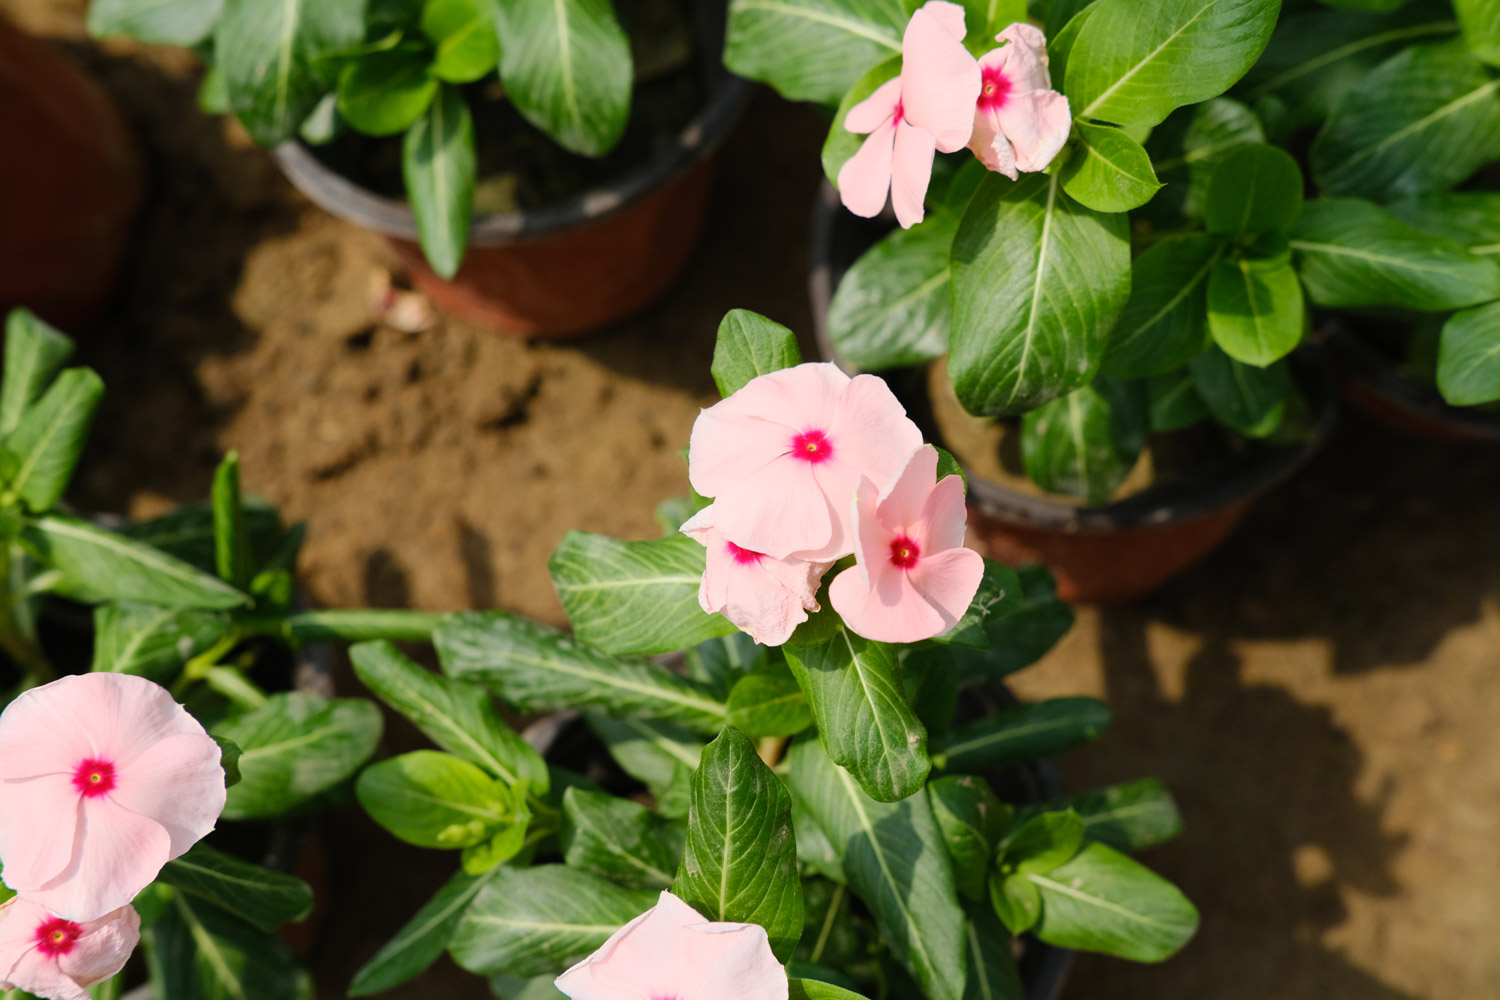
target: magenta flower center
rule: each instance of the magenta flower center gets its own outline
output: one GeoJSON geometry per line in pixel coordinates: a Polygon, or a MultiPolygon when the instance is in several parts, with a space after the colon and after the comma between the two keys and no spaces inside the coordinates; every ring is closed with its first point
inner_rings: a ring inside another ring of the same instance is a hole
{"type": "Polygon", "coordinates": [[[910,569],[916,565],[920,556],[920,548],[915,542],[905,535],[901,535],[893,540],[890,547],[891,554],[890,559],[892,564],[901,569],[910,569]]]}
{"type": "Polygon", "coordinates": [[[730,541],[725,540],[726,548],[737,565],[759,564],[764,557],[764,554],[741,547],[730,541]]]}
{"type": "Polygon", "coordinates": [[[792,456],[812,464],[822,464],[833,457],[833,445],[822,430],[810,430],[799,434],[793,438],[791,446],[792,456]]]}
{"type": "Polygon", "coordinates": [[[897,126],[901,125],[904,120],[904,106],[902,102],[898,101],[895,106],[893,112],[893,125],[897,126]]]}
{"type": "Polygon", "coordinates": [[[110,761],[90,758],[78,765],[73,776],[73,783],[77,792],[86,797],[94,797],[105,794],[115,787],[115,767],[110,761]]]}
{"type": "Polygon", "coordinates": [[[72,949],[82,930],[79,924],[57,917],[53,917],[38,926],[35,935],[36,946],[43,955],[53,958],[68,954],[72,949]]]}
{"type": "Polygon", "coordinates": [[[1003,108],[1013,87],[1012,81],[998,68],[985,66],[982,70],[982,87],[977,103],[981,108],[993,111],[1003,108]]]}

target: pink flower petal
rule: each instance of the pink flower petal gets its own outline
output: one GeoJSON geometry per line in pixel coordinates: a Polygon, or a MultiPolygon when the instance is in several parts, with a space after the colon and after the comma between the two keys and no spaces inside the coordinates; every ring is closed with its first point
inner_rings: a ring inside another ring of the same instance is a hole
{"type": "Polygon", "coordinates": [[[83,694],[90,686],[78,683],[89,674],[62,678],[42,687],[30,689],[19,696],[0,715],[0,779],[26,778],[44,774],[72,773],[76,764],[97,754],[97,744],[89,737],[97,716],[84,697],[57,697],[64,692],[83,694]]]}
{"type": "MultiPolygon", "coordinates": [[[[899,472],[911,454],[923,444],[922,434],[884,380],[875,375],[861,374],[850,380],[843,394],[839,411],[832,423],[829,432],[837,447],[833,460],[826,465],[841,467],[853,475],[853,484],[857,486],[860,475],[867,475],[877,485],[884,484],[899,472]]],[[[839,502],[841,510],[845,510],[853,492],[851,488],[839,502]]]]}
{"type": "MultiPolygon", "coordinates": [[[[934,14],[930,3],[914,13],[904,33],[900,96],[905,121],[930,133],[938,150],[948,152],[963,148],[969,140],[973,125],[973,109],[981,88],[979,64],[962,44],[962,34],[955,35],[944,23],[953,19],[934,14]]],[[[898,138],[897,159],[899,176],[900,142],[898,138]]],[[[962,28],[962,8],[956,13],[962,28]]]]}
{"type": "Polygon", "coordinates": [[[84,923],[82,933],[69,953],[58,958],[58,965],[62,972],[80,985],[88,986],[106,979],[119,972],[139,941],[140,917],[132,906],[124,906],[96,920],[84,923]]]}
{"type": "Polygon", "coordinates": [[[791,458],[782,458],[758,471],[731,491],[721,493],[715,502],[717,526],[724,536],[743,548],[778,558],[784,558],[794,553],[819,551],[840,543],[840,523],[813,474],[814,467],[791,458]]]}
{"type": "Polygon", "coordinates": [[[168,859],[172,840],[161,824],[123,808],[106,795],[84,801],[69,865],[43,886],[27,892],[29,898],[61,916],[80,922],[95,919],[130,902],[138,892],[155,879],[168,859]]]}
{"type": "Polygon", "coordinates": [[[691,432],[689,448],[689,477],[694,489],[704,496],[716,497],[733,488],[758,471],[783,457],[788,452],[793,429],[785,425],[737,413],[730,409],[720,409],[728,399],[700,413],[691,432]]]}
{"type": "Polygon", "coordinates": [[[929,0],[920,9],[933,17],[954,38],[961,41],[966,37],[965,11],[962,5],[948,0],[929,0]]]}
{"type": "Polygon", "coordinates": [[[799,624],[807,620],[807,611],[817,611],[816,589],[829,563],[812,563],[797,559],[782,560],[732,549],[727,539],[714,527],[715,505],[709,505],[680,528],[707,548],[705,571],[699,589],[699,604],[706,613],[720,613],[758,642],[776,646],[786,641],[799,624]]]}
{"type": "Polygon", "coordinates": [[[974,597],[982,580],[984,568],[982,557],[974,550],[958,547],[923,556],[915,567],[906,574],[909,583],[921,597],[926,605],[942,617],[942,627],[924,638],[940,634],[953,627],[966,611],[974,597]]]}
{"type": "Polygon", "coordinates": [[[1051,83],[1043,31],[1025,22],[1017,22],[1010,25],[998,34],[996,40],[1005,44],[1002,50],[1009,53],[1010,58],[1007,68],[1014,87],[1019,91],[1051,90],[1051,83]]]}
{"type": "Polygon", "coordinates": [[[901,99],[900,80],[899,76],[881,85],[867,98],[853,106],[846,114],[844,124],[846,131],[857,134],[869,134],[893,117],[901,99]]]}
{"type": "Polygon", "coordinates": [[[4,862],[3,877],[6,884],[16,891],[36,890],[49,882],[67,867],[73,854],[81,797],[73,785],[71,775],[54,774],[29,779],[0,781],[0,859],[4,862]]]}
{"type": "Polygon", "coordinates": [[[771,951],[766,930],[758,924],[706,923],[684,929],[681,940],[684,967],[681,974],[682,998],[704,997],[716,1000],[787,1000],[789,989],[786,971],[771,951]]]}
{"type": "Polygon", "coordinates": [[[38,933],[51,924],[55,927],[57,918],[45,908],[25,898],[14,898],[0,909],[0,988],[18,988],[48,1000],[87,1000],[88,994],[84,988],[118,973],[139,941],[139,917],[132,907],[122,907],[97,920],[85,922],[71,929],[77,935],[62,953],[49,953],[38,945],[38,933]]]}
{"type": "Polygon", "coordinates": [[[842,165],[837,176],[837,183],[842,204],[853,214],[867,218],[877,217],[883,208],[891,186],[893,156],[896,128],[894,121],[888,121],[872,132],[855,154],[842,165]]]}
{"type": "Polygon", "coordinates": [[[1015,156],[1010,143],[1000,129],[997,114],[994,110],[980,107],[976,109],[974,131],[969,146],[979,160],[990,170],[1004,175],[1013,180],[1017,179],[1015,156]]]}
{"type": "Polygon", "coordinates": [[[967,513],[964,483],[959,475],[948,475],[932,487],[924,501],[916,519],[917,532],[915,536],[925,551],[934,554],[946,550],[960,548],[964,543],[967,513]]]}
{"type": "Polygon", "coordinates": [[[1017,169],[1032,172],[1044,170],[1066,143],[1071,129],[1072,120],[1067,98],[1058,92],[1047,90],[1031,94],[1000,110],[997,115],[1001,128],[1010,138],[1015,151],[1017,169]]]}
{"type": "Polygon", "coordinates": [[[877,520],[893,532],[906,534],[921,542],[918,536],[922,527],[924,508],[936,482],[938,455],[934,447],[928,443],[912,452],[899,472],[884,485],[875,514],[877,520]]]}
{"type": "Polygon", "coordinates": [[[114,802],[132,812],[155,821],[165,829],[170,839],[169,859],[179,857],[212,830],[227,800],[219,746],[205,733],[171,736],[158,742],[117,773],[116,786],[108,795],[114,802]]]}
{"type": "Polygon", "coordinates": [[[858,635],[876,641],[896,643],[917,642],[939,634],[951,625],[911,584],[906,573],[901,571],[876,573],[876,564],[871,564],[871,577],[877,581],[875,588],[868,588],[856,568],[846,569],[835,578],[829,588],[830,601],[848,627],[858,635]]]}
{"type": "Polygon", "coordinates": [[[892,203],[898,223],[904,228],[910,228],[923,220],[925,195],[929,185],[934,154],[933,137],[931,133],[908,122],[897,126],[894,147],[891,184],[892,203]]]}

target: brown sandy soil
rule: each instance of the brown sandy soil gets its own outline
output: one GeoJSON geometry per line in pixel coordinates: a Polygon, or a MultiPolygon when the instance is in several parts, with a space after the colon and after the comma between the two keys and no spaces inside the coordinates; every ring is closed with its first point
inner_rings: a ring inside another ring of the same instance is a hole
{"type": "MultiPolygon", "coordinates": [[[[525,343],[450,320],[412,336],[375,324],[366,305],[368,280],[386,261],[379,241],[310,207],[233,125],[201,116],[192,105],[198,70],[188,54],[83,39],[83,0],[0,0],[27,27],[58,39],[118,95],[146,144],[156,183],[135,254],[133,279],[112,321],[83,341],[82,358],[102,372],[110,392],[74,503],[141,514],[204,495],[219,452],[239,449],[248,486],[309,523],[305,585],[316,604],[508,608],[560,621],[544,562],[570,527],[640,538],[655,534],[652,506],[685,489],[680,450],[698,408],[715,398],[707,369],[715,324],[728,307],[752,307],[810,333],[804,289],[806,224],[817,175],[818,121],[763,95],[726,151],[708,238],[680,285],[659,305],[602,336],[560,344],[525,343]]],[[[1158,773],[1175,789],[1188,820],[1185,836],[1146,859],[1179,882],[1203,909],[1203,931],[1181,956],[1154,968],[1083,957],[1064,996],[1209,1000],[1475,1000],[1500,996],[1500,702],[1500,462],[1490,450],[1417,444],[1350,420],[1309,473],[1262,504],[1227,548],[1150,600],[1127,608],[1083,609],[1077,629],[1039,666],[1016,680],[1024,696],[1098,692],[1110,698],[1117,723],[1102,743],[1069,756],[1064,769],[1078,787],[1158,773]]],[[[396,845],[349,810],[329,826],[331,907],[313,956],[323,996],[339,996],[353,971],[451,871],[452,858],[396,845]]],[[[445,964],[393,997],[487,997],[485,984],[445,964]]],[[[414,738],[396,725],[393,747],[414,738]]]]}

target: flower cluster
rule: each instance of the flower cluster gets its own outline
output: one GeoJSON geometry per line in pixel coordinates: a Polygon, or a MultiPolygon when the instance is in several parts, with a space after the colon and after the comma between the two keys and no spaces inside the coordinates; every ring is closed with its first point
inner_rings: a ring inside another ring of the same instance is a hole
{"type": "Polygon", "coordinates": [[[166,862],[181,855],[212,829],[227,799],[219,746],[166,690],[141,676],[91,673],[62,679],[21,694],[0,716],[0,859],[5,883],[19,895],[0,907],[0,988],[19,988],[49,1000],[88,1000],[85,987],[118,973],[139,939],[139,919],[130,901],[156,877],[166,862]]]}
{"type": "Polygon", "coordinates": [[[954,474],[936,481],[938,457],[881,378],[869,375],[848,376],[831,363],[809,363],[756,377],[728,398],[700,413],[689,446],[690,482],[699,493],[714,500],[681,528],[707,548],[706,567],[698,596],[705,611],[721,613],[761,643],[781,644],[818,604],[816,596],[823,574],[839,559],[853,553],[857,563],[841,572],[828,589],[832,605],[852,631],[877,641],[914,642],[944,633],[963,615],[983,576],[983,559],[963,544],[966,516],[962,479],[954,474]]]}
{"type": "Polygon", "coordinates": [[[843,128],[852,133],[869,135],[857,153],[840,168],[838,185],[844,206],[859,216],[872,217],[881,212],[888,192],[899,224],[907,229],[921,220],[935,152],[953,152],[966,146],[990,169],[1016,180],[1017,172],[1045,170],[1065,143],[1072,124],[1067,98],[1052,89],[1043,33],[1028,23],[1012,23],[995,37],[1002,44],[976,60],[962,44],[966,33],[964,8],[945,0],[931,0],[913,14],[903,37],[901,73],[847,112],[843,128]]]}

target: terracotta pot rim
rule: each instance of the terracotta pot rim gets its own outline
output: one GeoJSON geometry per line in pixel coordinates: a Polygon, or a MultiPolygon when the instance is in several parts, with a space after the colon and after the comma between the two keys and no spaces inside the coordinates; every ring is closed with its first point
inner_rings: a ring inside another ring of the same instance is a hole
{"type": "MultiPolygon", "coordinates": [[[[1328,361],[1316,344],[1308,344],[1291,357],[1293,373],[1302,388],[1313,415],[1311,436],[1298,446],[1273,447],[1254,442],[1244,455],[1197,478],[1166,484],[1120,500],[1097,506],[1077,506],[1054,499],[1021,493],[966,470],[968,503],[983,514],[1018,523],[1069,534],[1104,534],[1191,521],[1255,499],[1282,483],[1308,462],[1329,437],[1336,418],[1334,382],[1328,361]]],[[[848,229],[850,216],[842,210],[836,189],[826,179],[815,204],[810,253],[812,268],[809,279],[817,342],[821,355],[853,373],[855,369],[837,356],[828,334],[827,317],[834,289],[852,260],[839,259],[838,252],[850,253],[851,246],[838,246],[840,229],[848,229]]]]}
{"type": "MultiPolygon", "coordinates": [[[[651,191],[668,183],[713,153],[723,142],[748,101],[751,85],[715,61],[710,77],[711,92],[703,109],[678,133],[676,142],[610,183],[534,209],[476,216],[471,225],[469,246],[497,246],[537,240],[563,230],[587,225],[624,210],[651,191]]],[[[328,168],[299,140],[290,140],[275,147],[274,155],[283,172],[304,195],[331,214],[391,237],[416,242],[419,237],[415,219],[408,202],[379,195],[328,168]]],[[[705,51],[717,55],[721,50],[728,0],[706,15],[699,34],[705,36],[705,51]]]]}

